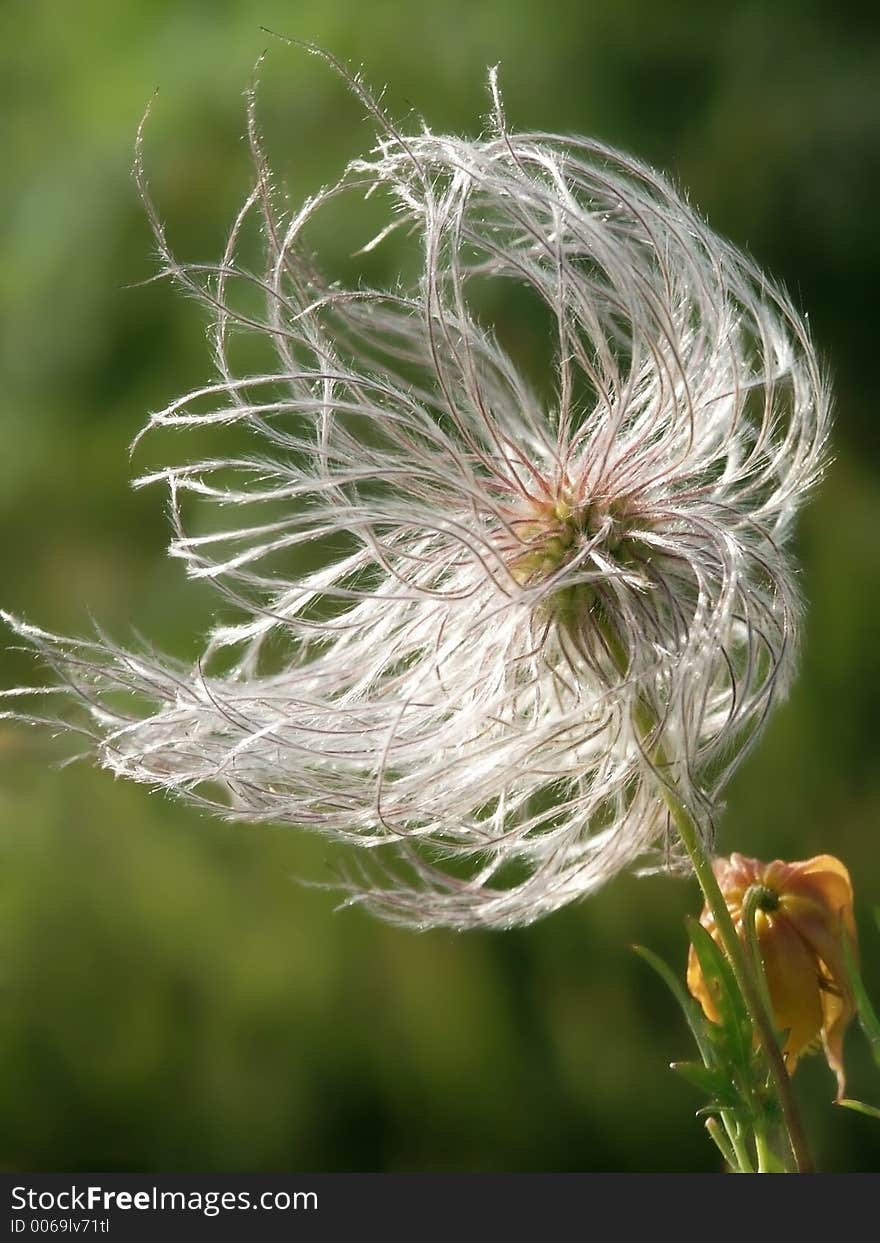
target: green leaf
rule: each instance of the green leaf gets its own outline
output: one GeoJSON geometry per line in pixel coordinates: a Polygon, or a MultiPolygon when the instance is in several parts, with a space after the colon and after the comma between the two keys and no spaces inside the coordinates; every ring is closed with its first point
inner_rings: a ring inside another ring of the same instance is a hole
{"type": "Polygon", "coordinates": [[[875,1063],[880,1067],[880,1021],[864,986],[848,936],[842,937],[846,965],[857,1008],[860,1025],[869,1043],[875,1063]]]}
{"type": "Polygon", "coordinates": [[[723,1159],[728,1167],[735,1172],[746,1172],[740,1168],[740,1164],[733,1146],[720,1121],[716,1116],[711,1115],[705,1118],[705,1125],[707,1132],[719,1150],[723,1159]]]}
{"type": "Polygon", "coordinates": [[[635,945],[633,949],[660,977],[666,984],[681,1007],[704,1062],[709,1066],[713,1059],[711,1045],[707,1037],[707,1029],[709,1025],[698,1002],[691,997],[679,976],[657,955],[646,947],[635,945]]]}
{"type": "Polygon", "coordinates": [[[673,1062],[670,1067],[688,1082],[707,1094],[712,1100],[711,1109],[735,1109],[741,1105],[741,1099],[735,1085],[722,1067],[711,1067],[695,1062],[673,1062]]]}
{"type": "Polygon", "coordinates": [[[844,1098],[836,1101],[837,1105],[865,1115],[880,1120],[880,1110],[876,1107],[863,1102],[848,1098],[844,1098]]]}

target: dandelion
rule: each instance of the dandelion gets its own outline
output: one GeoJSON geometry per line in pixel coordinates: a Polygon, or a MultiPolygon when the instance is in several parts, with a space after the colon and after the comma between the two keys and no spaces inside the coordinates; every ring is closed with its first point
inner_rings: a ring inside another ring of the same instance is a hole
{"type": "Polygon", "coordinates": [[[509,130],[493,72],[490,129],[479,140],[400,131],[358,79],[350,82],[379,125],[378,146],[290,215],[278,206],[249,102],[255,182],[214,270],[176,260],[144,182],[139,144],[136,170],[166,271],[212,313],[217,378],[153,415],[146,430],[243,428],[251,446],[150,472],[137,483],[165,482],[171,495],[171,550],[193,578],[211,581],[238,617],[217,622],[195,667],[105,640],[73,640],[6,618],[58,673],[60,688],[81,711],[62,713],[69,727],[86,731],[100,763],[117,774],[210,807],[235,820],[296,825],[366,849],[348,894],[386,916],[426,928],[522,925],[588,894],[627,866],[656,867],[681,862],[669,825],[670,794],[711,844],[723,787],[789,683],[796,656],[799,600],[789,541],[797,508],[821,472],[830,401],[805,326],[782,291],[701,219],[662,175],[599,141],[509,130]],[[419,244],[419,276],[392,288],[342,287],[319,274],[304,242],[311,221],[344,194],[375,195],[388,204],[388,223],[366,249],[398,230],[419,244]],[[528,289],[552,322],[554,363],[543,387],[529,383],[486,316],[484,290],[528,289]],[[236,373],[230,340],[244,331],[270,342],[277,362],[262,373],[236,373]],[[256,215],[267,246],[264,272],[249,271],[238,257],[243,228],[256,215]],[[192,533],[188,505],[240,514],[192,533]],[[235,290],[260,294],[261,311],[243,305],[235,290]]]}
{"type": "MultiPolygon", "coordinates": [[[[843,1041],[846,1028],[857,1012],[846,960],[846,942],[855,954],[856,938],[851,880],[846,865],[831,855],[822,855],[800,862],[787,863],[777,860],[768,864],[736,854],[714,860],[715,873],[739,936],[745,940],[745,902],[749,890],[756,886],[755,931],[776,1025],[786,1036],[783,1052],[789,1072],[793,1072],[800,1056],[821,1040],[828,1064],[838,1079],[838,1100],[844,1095],[843,1041]]],[[[718,1022],[718,1012],[694,951],[691,946],[687,977],[688,987],[710,1021],[718,1022]]],[[[706,907],[699,922],[718,940],[714,914],[706,907]]]]}

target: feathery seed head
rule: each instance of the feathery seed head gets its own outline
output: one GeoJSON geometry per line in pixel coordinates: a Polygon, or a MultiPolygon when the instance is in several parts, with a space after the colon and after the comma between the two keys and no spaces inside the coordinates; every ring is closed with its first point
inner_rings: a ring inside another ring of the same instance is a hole
{"type": "Polygon", "coordinates": [[[170,553],[220,589],[240,620],[216,625],[196,668],[106,642],[73,640],[9,619],[60,673],[106,768],[248,821],[299,825],[390,857],[388,874],[351,884],[352,899],[415,925],[502,926],[528,922],[588,893],[634,861],[676,862],[661,789],[669,785],[710,837],[722,788],[792,676],[799,616],[795,571],[787,546],[796,510],[823,467],[829,399],[806,329],[785,296],[745,257],[711,231],[661,175],[595,140],[509,131],[492,73],[492,132],[477,140],[399,131],[357,79],[350,82],[381,127],[378,146],[289,216],[277,208],[250,103],[249,118],[256,179],[216,269],[181,264],[172,254],[137,160],[140,184],[167,273],[210,308],[217,378],[151,417],[148,429],[244,427],[255,448],[160,469],[140,481],[167,484],[175,528],[170,553]],[[323,279],[303,241],[313,217],[344,193],[387,195],[390,221],[371,246],[401,228],[419,240],[422,271],[410,287],[347,289],[323,279]],[[556,352],[547,396],[532,388],[477,305],[484,283],[528,288],[553,319],[556,352]],[[234,330],[258,333],[274,345],[278,366],[264,374],[236,374],[229,347],[234,330]],[[266,242],[265,271],[249,272],[236,257],[244,222],[256,214],[266,242]],[[191,505],[241,511],[223,530],[189,534],[191,505]],[[240,308],[236,288],[262,294],[263,314],[240,308]]]}

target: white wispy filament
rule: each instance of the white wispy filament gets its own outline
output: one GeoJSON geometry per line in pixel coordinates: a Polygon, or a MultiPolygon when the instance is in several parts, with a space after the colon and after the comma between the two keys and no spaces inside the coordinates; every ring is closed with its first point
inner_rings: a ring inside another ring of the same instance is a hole
{"type": "Polygon", "coordinates": [[[170,548],[194,578],[209,578],[240,611],[236,623],[217,625],[196,668],[107,642],[73,640],[6,618],[60,674],[60,688],[85,711],[62,713],[70,727],[89,732],[101,764],[118,774],[217,808],[234,820],[292,824],[373,850],[348,893],[388,916],[420,926],[505,926],[526,923],[590,892],[627,865],[676,858],[661,787],[668,784],[710,839],[721,789],[791,678],[800,607],[788,542],[796,510],[822,468],[829,399],[806,329],[786,297],[752,262],[711,231],[660,174],[593,140],[508,131],[492,75],[493,132],[478,140],[398,131],[359,81],[352,84],[381,126],[378,147],[290,216],[278,211],[250,110],[256,181],[216,269],[183,265],[173,257],[137,169],[166,270],[212,312],[218,378],[151,417],[149,429],[237,425],[236,451],[151,473],[169,486],[175,534],[170,548]],[[420,239],[421,271],[409,287],[344,289],[321,278],[301,244],[304,228],[343,192],[385,195],[389,226],[420,239]],[[486,292],[525,287],[545,306],[555,345],[552,382],[533,390],[486,320],[486,292]],[[272,343],[278,363],[263,374],[235,374],[228,343],[244,329],[272,343]],[[223,527],[188,535],[181,509],[197,498],[240,513],[223,527]],[[246,271],[237,257],[243,226],[259,215],[268,259],[262,275],[246,271]],[[239,309],[233,286],[260,292],[262,311],[239,309]]]}

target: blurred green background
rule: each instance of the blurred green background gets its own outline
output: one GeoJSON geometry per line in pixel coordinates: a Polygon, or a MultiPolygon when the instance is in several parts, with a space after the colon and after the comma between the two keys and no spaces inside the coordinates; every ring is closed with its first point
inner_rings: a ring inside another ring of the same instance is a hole
{"type": "MultiPolygon", "coordinates": [[[[880,995],[880,937],[870,913],[880,901],[880,640],[880,448],[876,428],[880,32],[867,6],[799,0],[714,5],[670,0],[497,0],[411,5],[382,0],[81,0],[6,0],[0,9],[3,181],[0,506],[3,558],[0,604],[50,627],[86,632],[90,613],[120,639],[135,627],[178,655],[194,656],[215,601],[165,558],[166,520],[160,490],[129,491],[127,445],[147,413],[211,374],[202,312],[163,284],[129,288],[152,274],[151,238],[128,171],[136,125],[155,87],[161,88],[146,138],[149,173],[176,250],[190,260],[214,260],[249,178],[242,93],[267,39],[259,24],[317,42],[359,63],[397,116],[423,112],[434,128],[477,133],[487,106],[485,67],[499,61],[511,125],[595,134],[673,172],[713,223],[786,283],[808,316],[837,382],[836,463],[800,526],[804,588],[809,604],[802,678],[730,791],[720,846],[766,857],[838,853],[854,873],[867,981],[880,995]]],[[[0,1168],[39,1170],[677,1170],[717,1168],[695,1112],[703,1100],[666,1066],[690,1052],[689,1037],[670,997],[628,947],[640,941],[684,966],[684,913],[699,908],[693,883],[623,877],[587,903],[517,933],[413,935],[334,908],[332,896],[297,885],[295,877],[328,875],[325,844],[295,832],[227,826],[81,765],[59,771],[45,737],[0,722],[0,1168]]],[[[263,73],[261,108],[274,164],[296,201],[371,144],[363,109],[321,63],[276,43],[263,73]]],[[[877,1169],[880,1126],[831,1106],[831,1074],[814,1058],[796,1078],[824,1169],[877,1169]]],[[[880,1104],[880,1081],[855,1030],[847,1042],[852,1093],[880,1104]]],[[[0,654],[0,685],[32,675],[23,656],[0,654]]],[[[346,273],[348,250],[331,235],[322,240],[326,269],[346,273]]]]}

